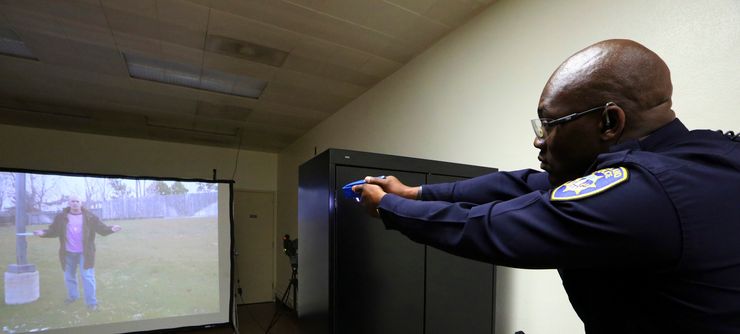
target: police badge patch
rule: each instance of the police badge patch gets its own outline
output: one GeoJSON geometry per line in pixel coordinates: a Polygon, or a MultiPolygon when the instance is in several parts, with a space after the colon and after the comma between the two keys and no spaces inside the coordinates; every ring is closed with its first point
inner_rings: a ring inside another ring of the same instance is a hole
{"type": "Polygon", "coordinates": [[[551,201],[559,201],[574,200],[588,197],[605,191],[627,180],[629,176],[627,169],[622,166],[617,168],[607,168],[596,171],[589,175],[567,182],[553,190],[551,196],[551,201]]]}

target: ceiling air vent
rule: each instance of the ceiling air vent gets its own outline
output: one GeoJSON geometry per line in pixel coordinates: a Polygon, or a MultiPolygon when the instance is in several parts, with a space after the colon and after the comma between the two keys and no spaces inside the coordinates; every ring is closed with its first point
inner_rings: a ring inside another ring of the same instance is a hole
{"type": "Polygon", "coordinates": [[[288,56],[288,52],[248,42],[217,35],[208,35],[206,42],[206,50],[234,57],[241,58],[277,67],[282,66],[288,56]]]}

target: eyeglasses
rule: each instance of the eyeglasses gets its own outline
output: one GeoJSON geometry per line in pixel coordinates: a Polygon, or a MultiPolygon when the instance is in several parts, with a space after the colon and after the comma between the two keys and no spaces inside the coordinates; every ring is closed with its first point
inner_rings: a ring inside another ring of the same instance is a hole
{"type": "Polygon", "coordinates": [[[539,139],[544,139],[547,134],[547,129],[556,125],[566,123],[574,120],[588,113],[595,111],[599,111],[604,110],[609,107],[616,104],[612,102],[608,102],[603,106],[597,107],[580,112],[574,113],[555,119],[548,119],[542,118],[532,119],[531,123],[536,136],[539,139]]]}

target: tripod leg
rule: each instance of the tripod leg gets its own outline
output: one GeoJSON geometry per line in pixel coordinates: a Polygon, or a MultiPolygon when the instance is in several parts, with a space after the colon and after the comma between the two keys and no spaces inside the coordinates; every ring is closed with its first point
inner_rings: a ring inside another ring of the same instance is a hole
{"type": "MultiPolygon", "coordinates": [[[[298,281],[296,275],[296,270],[293,270],[292,274],[291,275],[289,288],[292,286],[293,291],[292,296],[292,305],[293,309],[297,312],[297,285],[298,281]]],[[[287,303],[287,298],[286,301],[287,303]]]]}
{"type": "Polygon", "coordinates": [[[287,288],[286,286],[286,289],[283,294],[281,300],[283,304],[286,304],[289,294],[291,286],[291,284],[289,284],[287,288]]]}
{"type": "MultiPolygon", "coordinates": [[[[268,334],[272,327],[277,323],[279,319],[282,314],[278,308],[278,305],[276,305],[275,313],[274,314],[266,330],[265,329],[265,334],[268,334]]],[[[292,280],[291,281],[286,289],[283,294],[280,300],[284,305],[287,303],[287,299],[292,285],[293,285],[292,280]]]]}
{"type": "Polygon", "coordinates": [[[292,281],[293,287],[293,308],[297,315],[297,279],[294,278],[292,281]]]}

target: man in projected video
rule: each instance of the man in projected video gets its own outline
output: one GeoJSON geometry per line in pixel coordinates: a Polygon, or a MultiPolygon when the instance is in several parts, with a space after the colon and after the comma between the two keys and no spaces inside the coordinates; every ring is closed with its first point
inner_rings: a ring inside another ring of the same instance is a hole
{"type": "Polygon", "coordinates": [[[82,279],[85,300],[88,310],[95,311],[98,307],[96,296],[96,285],[94,268],[95,252],[95,233],[105,236],[121,230],[119,225],[107,226],[94,214],[83,207],[80,198],[75,195],[70,195],[68,202],[68,207],[56,216],[48,229],[34,231],[35,235],[47,238],[58,237],[60,241],[59,256],[64,275],[65,283],[68,294],[65,304],[70,304],[79,299],[79,293],[77,275],[77,269],[79,266],[82,279]]]}

